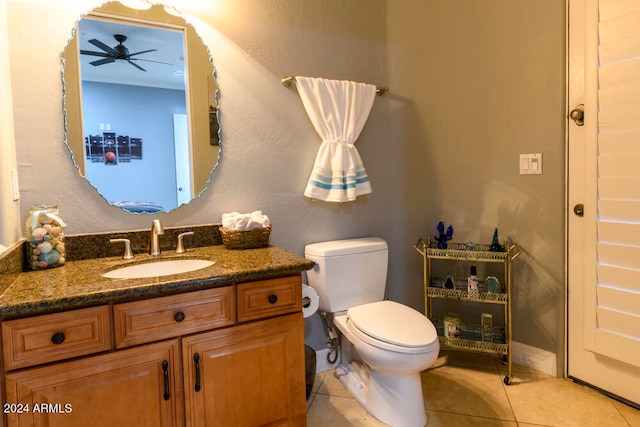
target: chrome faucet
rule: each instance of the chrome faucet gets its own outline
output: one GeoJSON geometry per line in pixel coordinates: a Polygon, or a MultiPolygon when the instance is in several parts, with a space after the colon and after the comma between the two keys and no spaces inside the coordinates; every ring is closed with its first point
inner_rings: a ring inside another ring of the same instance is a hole
{"type": "Polygon", "coordinates": [[[150,244],[150,255],[154,256],[158,256],[161,252],[160,247],[159,240],[158,236],[164,234],[164,229],[162,224],[159,219],[154,219],[152,222],[150,244]]]}

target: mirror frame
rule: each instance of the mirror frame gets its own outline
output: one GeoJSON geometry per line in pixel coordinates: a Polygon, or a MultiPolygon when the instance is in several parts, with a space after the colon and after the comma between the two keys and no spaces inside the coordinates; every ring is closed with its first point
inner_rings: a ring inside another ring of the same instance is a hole
{"type": "MultiPolygon", "coordinates": [[[[187,86],[186,97],[189,126],[192,166],[192,194],[191,201],[201,196],[210,183],[214,171],[219,164],[221,156],[219,109],[219,90],[216,78],[216,71],[209,49],[191,24],[178,14],[168,13],[163,5],[155,4],[149,9],[144,10],[130,9],[115,0],[102,5],[83,15],[77,21],[68,44],[61,55],[62,71],[65,144],[70,152],[73,162],[79,173],[110,205],[115,206],[114,201],[108,200],[102,195],[101,191],[86,178],[84,128],[83,124],[81,83],[78,40],[78,22],[85,17],[110,19],[129,24],[139,23],[158,27],[183,28],[186,48],[185,54],[187,86]],[[203,71],[207,70],[205,79],[203,71]],[[208,157],[210,161],[203,162],[208,157]]],[[[137,212],[121,208],[130,213],[156,213],[154,212],[137,212]]],[[[183,205],[160,211],[169,212],[183,205]]]]}

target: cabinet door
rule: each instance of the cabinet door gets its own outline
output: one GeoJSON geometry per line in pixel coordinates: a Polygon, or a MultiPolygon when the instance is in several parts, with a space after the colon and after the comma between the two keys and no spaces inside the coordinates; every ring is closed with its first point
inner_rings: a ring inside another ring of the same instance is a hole
{"type": "Polygon", "coordinates": [[[182,401],[180,356],[178,339],[113,353],[16,372],[6,376],[6,401],[5,409],[9,409],[8,426],[87,427],[158,427],[182,425],[182,401]]]}
{"type": "Polygon", "coordinates": [[[187,427],[197,427],[233,426],[238,427],[273,426],[306,426],[306,414],[304,355],[304,326],[302,314],[296,313],[185,338],[183,342],[183,355],[187,427]]]}

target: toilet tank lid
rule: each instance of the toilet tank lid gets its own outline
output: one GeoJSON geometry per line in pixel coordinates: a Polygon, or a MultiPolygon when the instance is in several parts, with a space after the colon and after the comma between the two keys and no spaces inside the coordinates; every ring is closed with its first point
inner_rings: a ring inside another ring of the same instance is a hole
{"type": "Polygon", "coordinates": [[[361,253],[385,250],[388,249],[387,243],[383,239],[375,237],[371,237],[367,238],[362,238],[330,241],[311,244],[305,246],[305,255],[321,256],[326,257],[361,253]]]}

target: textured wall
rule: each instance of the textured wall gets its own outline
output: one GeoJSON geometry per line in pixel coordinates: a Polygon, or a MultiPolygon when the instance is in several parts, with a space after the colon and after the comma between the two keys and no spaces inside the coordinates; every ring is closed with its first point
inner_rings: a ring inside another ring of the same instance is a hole
{"type": "MultiPolygon", "coordinates": [[[[390,105],[389,118],[395,140],[403,142],[402,155],[396,167],[404,172],[404,224],[408,235],[432,235],[434,224],[440,219],[455,226],[455,241],[490,241],[494,228],[498,227],[501,239],[507,238],[520,244],[523,254],[516,260],[513,306],[514,340],[558,354],[557,372],[563,372],[564,322],[564,195],[565,69],[564,2],[549,0],[529,2],[519,0],[425,1],[399,0],[388,9],[388,48],[389,82],[399,100],[390,105]],[[519,153],[543,153],[543,175],[519,175],[519,153]]],[[[408,254],[407,281],[413,283],[420,278],[418,262],[408,254]]]]}
{"type": "MultiPolygon", "coordinates": [[[[218,222],[222,212],[261,209],[274,221],[273,244],[302,255],[305,243],[376,234],[390,243],[390,268],[387,295],[422,310],[421,260],[412,246],[419,237],[429,237],[440,218],[456,227],[456,241],[487,241],[496,226],[502,236],[519,242],[523,250],[517,275],[520,282],[514,298],[516,340],[562,355],[564,307],[563,239],[564,119],[564,2],[545,0],[533,3],[520,0],[394,0],[328,0],[309,2],[289,0],[220,0],[208,2],[194,1],[180,5],[210,48],[218,72],[222,129],[222,159],[208,191],[190,205],[157,217],[172,226],[218,222]],[[305,75],[362,81],[391,87],[389,94],[377,99],[358,146],[373,185],[373,193],[347,205],[313,203],[301,196],[319,144],[294,88],[283,88],[279,78],[289,75],[305,75]],[[543,152],[544,175],[535,177],[518,175],[518,153],[543,152]]],[[[65,46],[75,19],[94,4],[77,0],[34,3],[7,3],[16,135],[23,210],[31,203],[57,202],[69,225],[69,234],[148,228],[152,217],[131,215],[106,205],[99,195],[74,173],[63,142],[59,53],[65,46]]],[[[315,315],[307,324],[308,343],[322,349],[325,337],[315,315]]]]}

